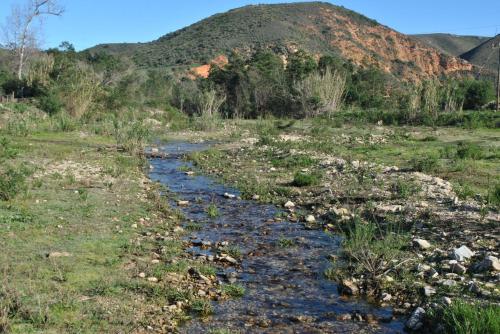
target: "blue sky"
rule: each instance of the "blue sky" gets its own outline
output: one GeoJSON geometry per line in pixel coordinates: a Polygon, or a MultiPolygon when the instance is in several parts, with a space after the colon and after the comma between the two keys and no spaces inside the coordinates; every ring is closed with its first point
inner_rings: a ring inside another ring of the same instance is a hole
{"type": "MultiPolygon", "coordinates": [[[[72,42],[78,50],[84,49],[100,43],[117,42],[146,42],[193,23],[210,15],[248,4],[265,3],[298,2],[297,1],[231,0],[59,0],[65,7],[66,11],[63,17],[47,19],[44,25],[44,47],[53,47],[66,40],[72,42]]],[[[344,6],[374,19],[401,32],[410,34],[415,33],[445,32],[459,34],[493,36],[496,32],[500,32],[500,0],[481,0],[472,2],[463,0],[332,0],[331,3],[344,6]]],[[[25,0],[0,0],[0,20],[3,24],[13,4],[24,3],[25,0]]]]}

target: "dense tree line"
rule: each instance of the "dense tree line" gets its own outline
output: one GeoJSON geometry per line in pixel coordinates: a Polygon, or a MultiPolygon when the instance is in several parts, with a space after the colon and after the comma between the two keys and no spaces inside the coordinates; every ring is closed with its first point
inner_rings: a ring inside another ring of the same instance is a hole
{"type": "Polygon", "coordinates": [[[298,51],[287,59],[270,51],[257,52],[251,58],[245,58],[235,53],[231,54],[227,66],[221,67],[213,66],[207,79],[175,74],[170,70],[151,70],[137,69],[130,59],[118,58],[105,53],[76,52],[71,43],[65,42],[58,48],[39,53],[30,61],[22,78],[16,76],[15,67],[4,61],[0,70],[0,93],[33,98],[41,109],[50,114],[58,113],[63,111],[76,118],[93,114],[130,108],[152,107],[159,108],[175,108],[188,115],[220,115],[224,117],[254,118],[270,116],[299,118],[333,113],[343,109],[388,110],[399,112],[409,121],[425,117],[436,118],[440,112],[483,109],[493,98],[492,82],[472,79],[429,80],[418,83],[406,83],[399,81],[389,74],[373,68],[361,68],[334,56],[324,56],[318,59],[303,51],[298,51]]]}

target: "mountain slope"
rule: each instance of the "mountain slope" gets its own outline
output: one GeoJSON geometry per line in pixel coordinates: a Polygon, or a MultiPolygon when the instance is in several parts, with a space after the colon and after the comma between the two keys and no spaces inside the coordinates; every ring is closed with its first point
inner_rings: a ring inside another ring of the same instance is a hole
{"type": "Polygon", "coordinates": [[[413,35],[411,36],[425,43],[430,46],[435,48],[444,53],[457,57],[466,52],[478,46],[489,39],[491,37],[475,36],[466,36],[449,34],[441,33],[436,33],[434,34],[423,34],[413,35]]]}
{"type": "Polygon", "coordinates": [[[495,37],[489,39],[480,45],[473,49],[461,55],[462,58],[480,67],[492,71],[496,71],[499,62],[498,55],[498,49],[494,49],[494,46],[500,47],[500,34],[495,37]]]}
{"type": "Polygon", "coordinates": [[[212,59],[222,54],[227,55],[234,50],[247,55],[263,48],[269,48],[286,56],[298,49],[303,49],[318,56],[323,54],[334,53],[360,66],[375,66],[402,78],[412,80],[430,76],[439,76],[451,73],[472,70],[472,65],[460,59],[441,53],[437,50],[410,37],[397,32],[355,12],[327,3],[310,2],[289,4],[248,6],[215,15],[190,26],[164,36],[150,43],[100,45],[90,50],[94,52],[99,51],[131,56],[139,66],[149,67],[206,64],[212,59]]]}

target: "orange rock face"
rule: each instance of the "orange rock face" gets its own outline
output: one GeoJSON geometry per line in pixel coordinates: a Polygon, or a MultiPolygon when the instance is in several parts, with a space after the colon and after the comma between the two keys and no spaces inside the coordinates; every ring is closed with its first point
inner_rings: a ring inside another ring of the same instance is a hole
{"type": "Polygon", "coordinates": [[[342,56],[360,66],[368,66],[373,65],[385,71],[392,73],[400,73],[403,78],[411,81],[420,80],[427,77],[434,77],[459,71],[471,71],[474,67],[464,60],[446,55],[407,36],[382,25],[359,24],[359,22],[353,22],[352,18],[330,10],[325,10],[323,14],[319,19],[332,30],[328,41],[332,46],[338,49],[342,56]]]}
{"type": "Polygon", "coordinates": [[[210,71],[213,66],[223,67],[227,65],[229,61],[228,60],[227,56],[223,55],[219,55],[219,56],[215,58],[208,64],[202,65],[191,69],[191,74],[195,77],[208,78],[210,71]]]}

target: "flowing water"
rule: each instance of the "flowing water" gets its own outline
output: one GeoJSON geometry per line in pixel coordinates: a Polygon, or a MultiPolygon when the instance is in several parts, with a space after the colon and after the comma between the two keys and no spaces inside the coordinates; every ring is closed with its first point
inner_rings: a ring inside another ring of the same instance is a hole
{"type": "MultiPolygon", "coordinates": [[[[396,333],[404,331],[401,321],[392,319],[391,309],[377,307],[360,299],[347,299],[338,294],[337,285],[322,275],[329,265],[328,255],[336,253],[340,243],[339,238],[325,233],[319,229],[309,229],[299,223],[276,219],[282,210],[274,206],[247,200],[225,198],[225,193],[238,195],[238,191],[203,175],[188,176],[182,169],[190,164],[182,159],[184,154],[208,148],[208,144],[196,144],[181,142],[173,142],[160,147],[161,151],[167,153],[165,159],[151,159],[150,163],[153,167],[149,178],[164,184],[177,199],[190,201],[190,205],[179,208],[188,220],[202,223],[200,229],[189,236],[190,240],[196,239],[195,245],[203,241],[213,244],[225,241],[241,250],[242,261],[231,268],[220,268],[220,279],[224,280],[229,276],[237,276],[237,283],[245,287],[244,297],[227,301],[214,302],[214,314],[207,319],[195,319],[180,329],[185,333],[204,333],[216,329],[226,329],[243,333],[396,333]],[[361,320],[338,321],[337,316],[347,314],[369,315],[376,320],[373,325],[361,320]],[[220,215],[214,218],[209,218],[206,212],[209,203],[217,206],[220,215]]],[[[188,251],[194,256],[206,256],[215,255],[215,250],[193,246],[188,251]]],[[[174,208],[177,202],[171,201],[174,208]]]]}

